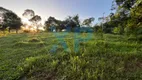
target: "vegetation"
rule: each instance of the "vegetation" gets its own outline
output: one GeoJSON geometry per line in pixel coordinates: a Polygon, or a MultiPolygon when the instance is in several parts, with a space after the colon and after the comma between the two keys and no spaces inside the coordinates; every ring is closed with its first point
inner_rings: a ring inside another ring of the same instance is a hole
{"type": "Polygon", "coordinates": [[[112,33],[114,31],[111,29],[120,29],[119,32],[119,34],[126,34],[124,33],[131,35],[131,34],[136,35],[140,34],[142,33],[141,30],[142,32],[141,28],[142,30],[141,25],[142,21],[141,20],[142,17],[141,16],[142,13],[140,8],[142,8],[142,1],[140,0],[114,0],[111,10],[111,11],[116,10],[116,12],[114,13],[109,13],[111,14],[107,17],[104,18],[109,18],[109,20],[106,19],[106,22],[104,24],[105,28],[104,26],[104,32],[108,33],[112,33]]]}
{"type": "MultiPolygon", "coordinates": [[[[64,21],[58,20],[53,17],[49,17],[47,21],[45,23],[45,29],[48,31],[52,31],[52,27],[54,26],[58,31],[62,31],[63,29],[67,29],[69,33],[71,30],[73,33],[75,28],[79,28],[81,24],[80,23],[79,15],[76,15],[72,17],[71,16],[67,17],[64,21]]],[[[91,22],[90,21],[90,23],[91,23],[91,22]]]]}
{"type": "Polygon", "coordinates": [[[141,50],[142,52],[142,47],[141,42],[131,41],[130,41],[124,37],[126,36],[116,35],[106,34],[104,35],[105,39],[101,39],[97,34],[93,35],[92,33],[68,33],[70,34],[64,33],[40,33],[35,35],[29,34],[12,34],[5,37],[1,37],[0,40],[0,45],[1,43],[0,50],[0,61],[1,59],[0,66],[0,79],[4,80],[8,80],[26,78],[29,80],[42,80],[46,79],[51,80],[59,79],[76,80],[84,79],[109,80],[127,80],[127,79],[131,80],[135,79],[136,80],[141,80],[142,65],[141,63],[142,59],[141,50]],[[74,42],[78,41],[79,40],[78,46],[79,48],[76,53],[75,51],[74,42]],[[64,46],[66,44],[67,46],[66,50],[65,51],[64,46]],[[90,36],[91,35],[90,39],[86,36],[90,36]],[[57,36],[61,38],[59,38],[55,37],[57,36]],[[54,50],[55,46],[57,48],[54,50]],[[61,43],[66,42],[63,44],[61,43]],[[75,37],[73,36],[76,35],[75,37]],[[85,40],[88,39],[90,40],[85,40]]]}
{"type": "MultiPolygon", "coordinates": [[[[41,17],[37,15],[34,14],[36,13],[32,10],[28,9],[24,11],[26,12],[23,13],[23,16],[29,20],[29,21],[33,23],[32,26],[36,26],[37,32],[39,29],[38,23],[41,21],[41,17]]],[[[26,23],[26,25],[27,25],[27,24],[26,23]]]]}
{"type": "Polygon", "coordinates": [[[35,15],[34,11],[30,9],[26,9],[23,14],[23,15],[31,24],[26,23],[22,23],[20,18],[13,12],[0,6],[0,30],[4,32],[0,32],[0,80],[142,80],[142,30],[142,0],[114,0],[112,6],[110,15],[101,17],[98,19],[102,22],[92,26],[92,22],[96,19],[92,17],[86,19],[81,22],[79,16],[80,15],[69,16],[64,20],[59,20],[54,17],[50,17],[46,20],[44,25],[45,31],[39,32],[37,33],[31,32],[35,27],[38,32],[41,19],[40,15],[35,15]],[[15,29],[17,33],[21,26],[28,27],[30,33],[22,33],[18,34],[8,33],[11,29],[15,29]],[[55,31],[57,33],[51,33],[55,31]],[[63,30],[67,30],[63,32],[63,30]]]}
{"type": "Polygon", "coordinates": [[[9,33],[11,29],[16,29],[16,33],[18,33],[18,31],[21,27],[22,23],[20,17],[19,17],[13,12],[9,10],[2,8],[0,8],[0,11],[4,14],[0,14],[2,15],[2,19],[0,23],[1,23],[1,30],[4,31],[7,27],[9,29],[9,33]]]}

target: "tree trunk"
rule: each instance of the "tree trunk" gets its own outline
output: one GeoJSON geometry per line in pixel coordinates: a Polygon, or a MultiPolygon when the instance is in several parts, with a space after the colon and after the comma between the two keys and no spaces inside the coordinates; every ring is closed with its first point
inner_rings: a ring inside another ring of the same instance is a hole
{"type": "Polygon", "coordinates": [[[16,29],[16,34],[18,34],[18,29],[16,29]]]}
{"type": "Polygon", "coordinates": [[[8,30],[10,34],[11,29],[9,28],[8,30]]]}

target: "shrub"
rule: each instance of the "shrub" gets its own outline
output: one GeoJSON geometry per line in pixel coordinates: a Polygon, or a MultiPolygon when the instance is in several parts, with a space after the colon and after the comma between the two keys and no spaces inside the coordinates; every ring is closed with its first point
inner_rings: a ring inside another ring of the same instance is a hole
{"type": "Polygon", "coordinates": [[[113,33],[118,34],[120,33],[120,28],[118,27],[116,27],[113,29],[113,33]]]}
{"type": "Polygon", "coordinates": [[[41,42],[37,39],[35,38],[31,39],[30,38],[29,42],[41,42]]]}

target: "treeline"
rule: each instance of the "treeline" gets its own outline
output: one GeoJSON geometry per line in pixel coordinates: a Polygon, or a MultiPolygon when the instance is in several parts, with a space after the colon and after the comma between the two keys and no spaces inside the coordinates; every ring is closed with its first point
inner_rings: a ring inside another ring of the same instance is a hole
{"type": "MultiPolygon", "coordinates": [[[[112,14],[111,12],[110,15],[104,18],[102,18],[106,21],[103,24],[103,32],[108,33],[123,34],[129,35],[133,34],[135,35],[142,34],[142,0],[114,0],[112,4],[111,10],[112,14]],[[114,13],[112,12],[117,11],[114,13]]],[[[97,25],[96,25],[95,29],[96,27],[96,29],[101,26],[97,25]]],[[[102,19],[101,17],[100,19],[102,19]]]]}
{"type": "MultiPolygon", "coordinates": [[[[86,19],[81,23],[79,17],[79,15],[74,15],[76,16],[70,16],[65,19],[66,20],[60,21],[62,20],[57,20],[57,19],[53,17],[49,17],[47,21],[45,23],[45,29],[48,31],[52,31],[53,29],[53,28],[60,32],[60,31],[65,30],[69,31],[74,32],[79,29],[81,29],[79,28],[84,26],[84,29],[86,25],[88,28],[85,28],[88,30],[89,27],[90,29],[92,25],[92,23],[95,19],[93,17],[86,19]]],[[[85,29],[84,30],[85,32],[85,29]]]]}
{"type": "Polygon", "coordinates": [[[99,20],[101,20],[101,25],[100,23],[95,25],[91,25],[91,23],[96,19],[92,17],[92,18],[85,19],[82,23],[80,22],[79,15],[71,16],[70,16],[65,20],[64,21],[58,20],[57,19],[53,17],[49,17],[47,21],[45,23],[46,30],[51,31],[51,26],[53,26],[60,31],[63,29],[69,29],[73,31],[75,27],[81,27],[80,29],[85,26],[87,27],[94,28],[92,29],[96,32],[108,33],[119,34],[125,34],[129,36],[129,35],[133,35],[138,36],[136,35],[142,34],[142,0],[113,0],[111,8],[111,12],[107,17],[103,16],[98,19],[99,20]]]}
{"type": "MultiPolygon", "coordinates": [[[[137,35],[142,34],[142,0],[114,0],[112,3],[111,10],[111,14],[106,17],[101,17],[97,20],[101,20],[101,24],[92,25],[92,22],[96,19],[92,17],[84,20],[82,23],[81,20],[80,22],[79,15],[72,16],[68,16],[65,20],[59,20],[54,17],[49,17],[45,22],[44,27],[46,31],[50,31],[52,32],[55,30],[60,32],[60,31],[64,30],[68,30],[73,32],[77,29],[81,29],[83,26],[84,30],[87,26],[89,29],[93,29],[96,32],[108,33],[119,34],[123,35],[121,34],[132,35],[130,34],[137,35]]],[[[0,7],[0,27],[1,25],[0,30],[4,30],[7,28],[9,28],[9,32],[12,29],[16,29],[16,30],[20,29],[20,26],[23,25],[24,25],[21,21],[21,19],[13,12],[4,8],[0,7]]],[[[33,10],[27,9],[23,14],[24,17],[28,18],[29,21],[35,24],[36,27],[37,25],[37,31],[38,29],[37,23],[41,21],[41,17],[35,14],[33,10]]]]}
{"type": "MultiPolygon", "coordinates": [[[[44,27],[46,31],[54,32],[52,31],[55,30],[59,32],[63,30],[67,30],[73,32],[76,30],[74,29],[80,29],[81,26],[87,26],[88,28],[82,28],[85,30],[83,31],[88,30],[93,28],[91,28],[92,24],[91,26],[92,23],[95,19],[93,17],[86,19],[81,23],[79,17],[79,15],[74,15],[76,16],[70,16],[64,20],[63,21],[59,20],[57,20],[57,19],[53,17],[50,17],[46,20],[48,21],[45,21],[44,27]]],[[[12,29],[16,29],[16,33],[21,27],[21,26],[25,26],[27,25],[26,23],[22,23],[21,19],[16,14],[10,10],[6,9],[2,7],[0,7],[0,13],[1,11],[0,15],[1,19],[0,17],[0,30],[4,31],[5,30],[8,28],[10,33],[11,28],[12,29]]],[[[22,13],[23,17],[27,18],[28,21],[34,24],[31,26],[36,26],[38,31],[39,26],[38,25],[38,24],[41,20],[41,17],[39,15],[35,15],[35,12],[33,10],[29,9],[25,10],[23,14],[22,13]]]]}

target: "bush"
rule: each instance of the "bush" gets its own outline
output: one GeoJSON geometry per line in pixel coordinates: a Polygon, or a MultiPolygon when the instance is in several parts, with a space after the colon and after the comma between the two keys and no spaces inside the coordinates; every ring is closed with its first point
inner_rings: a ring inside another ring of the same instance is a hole
{"type": "Polygon", "coordinates": [[[131,36],[127,39],[130,41],[142,41],[142,35],[137,35],[139,36],[131,36]]]}
{"type": "Polygon", "coordinates": [[[118,27],[116,27],[113,29],[113,33],[118,34],[120,33],[120,28],[118,27]]]}
{"type": "Polygon", "coordinates": [[[37,39],[35,38],[31,39],[30,38],[29,42],[41,42],[37,39]]]}
{"type": "Polygon", "coordinates": [[[137,30],[137,34],[142,34],[142,27],[139,27],[137,30]]]}
{"type": "Polygon", "coordinates": [[[139,35],[138,38],[139,41],[142,41],[142,35],[139,35]]]}
{"type": "Polygon", "coordinates": [[[131,41],[136,41],[136,37],[130,37],[126,40],[131,41]]]}

